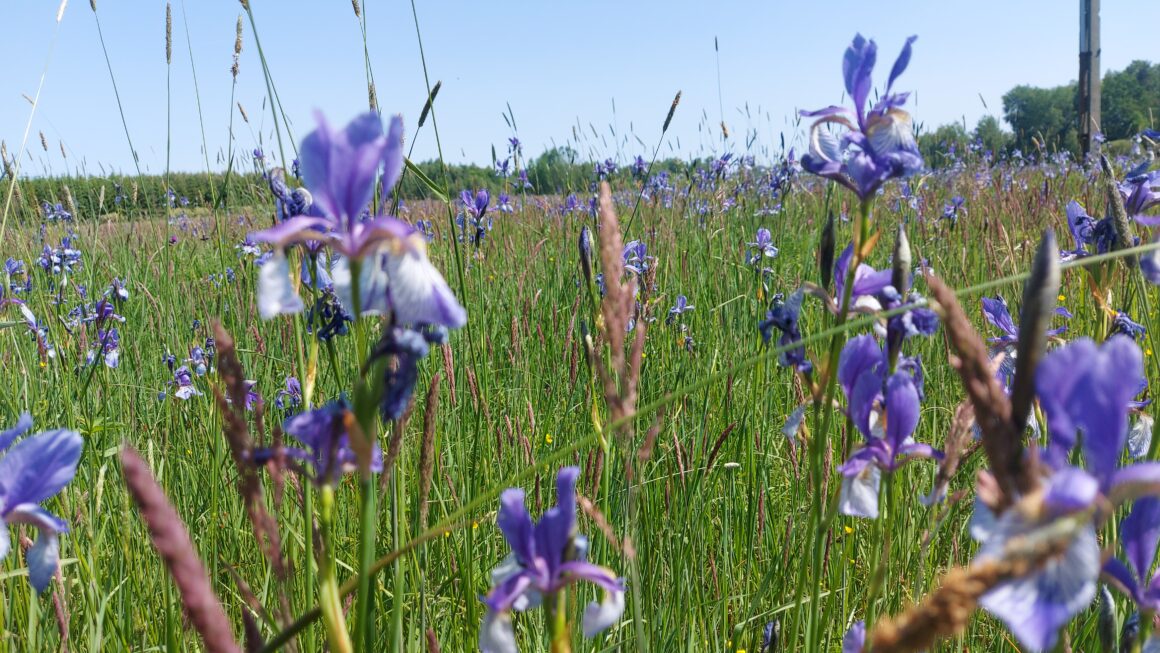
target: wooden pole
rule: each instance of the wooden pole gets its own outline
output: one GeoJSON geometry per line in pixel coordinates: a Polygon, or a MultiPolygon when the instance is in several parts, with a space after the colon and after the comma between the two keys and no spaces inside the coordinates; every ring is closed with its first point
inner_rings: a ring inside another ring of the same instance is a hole
{"type": "Polygon", "coordinates": [[[1101,82],[1100,47],[1099,0],[1080,0],[1079,97],[1079,129],[1080,145],[1085,156],[1098,150],[1098,144],[1094,138],[1100,129],[1101,82]]]}

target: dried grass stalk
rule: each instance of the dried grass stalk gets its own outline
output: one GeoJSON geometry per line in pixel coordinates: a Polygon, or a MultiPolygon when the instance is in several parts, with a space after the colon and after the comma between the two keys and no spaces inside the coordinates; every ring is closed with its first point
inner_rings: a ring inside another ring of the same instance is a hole
{"type": "Polygon", "coordinates": [[[150,533],[151,541],[172,576],[190,623],[201,636],[207,650],[211,653],[240,653],[240,649],[233,637],[229,620],[213,590],[207,573],[181,519],[150,472],[147,464],[133,448],[127,445],[121,451],[122,468],[126,484],[150,533]]]}
{"type": "Polygon", "coordinates": [[[946,336],[958,355],[950,361],[958,373],[975,412],[976,420],[981,429],[983,446],[998,485],[998,504],[991,507],[1000,510],[1020,494],[1027,493],[1035,489],[1035,479],[1030,465],[1024,465],[1022,436],[1013,426],[1011,404],[1003,388],[992,371],[987,347],[974,329],[952,291],[938,278],[928,274],[927,281],[933,298],[937,303],[946,336]]]}

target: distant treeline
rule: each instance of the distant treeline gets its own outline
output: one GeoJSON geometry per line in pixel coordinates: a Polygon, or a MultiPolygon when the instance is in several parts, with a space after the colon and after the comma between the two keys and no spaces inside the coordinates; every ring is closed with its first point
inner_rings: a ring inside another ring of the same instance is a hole
{"type": "MultiPolygon", "coordinates": [[[[224,173],[174,173],[166,180],[165,176],[43,177],[21,179],[16,195],[16,215],[26,216],[45,211],[44,204],[49,204],[48,212],[57,211],[56,205],[71,214],[86,216],[114,214],[127,215],[164,209],[168,205],[176,209],[187,207],[248,207],[272,201],[266,180],[258,173],[230,174],[228,182],[224,173]]],[[[587,190],[596,178],[594,163],[582,160],[572,148],[558,147],[526,162],[526,178],[529,188],[523,189],[523,180],[511,166],[506,177],[498,174],[494,168],[474,165],[447,165],[446,170],[437,160],[415,164],[430,179],[456,193],[464,189],[487,189],[494,194],[506,192],[514,196],[525,190],[531,194],[553,194],[587,190]]],[[[663,171],[679,175],[708,164],[707,160],[682,161],[677,159],[667,159],[654,162],[651,174],[663,171]]],[[[425,199],[432,197],[431,190],[412,174],[405,174],[399,190],[404,200],[425,199]]],[[[7,197],[9,180],[3,177],[0,181],[0,203],[7,197]]],[[[631,176],[632,170],[627,165],[613,174],[631,176]]]]}
{"type": "MultiPolygon", "coordinates": [[[[985,116],[970,131],[963,122],[944,125],[920,135],[919,145],[929,166],[939,167],[974,145],[998,158],[1019,151],[1028,156],[1041,152],[1067,151],[1077,155],[1080,151],[1079,134],[1079,95],[1077,82],[1046,89],[1021,84],[1002,96],[1003,118],[1012,130],[1006,131],[994,116],[985,116]]],[[[1109,143],[1131,139],[1145,128],[1155,128],[1160,122],[1160,65],[1137,59],[1121,71],[1110,72],[1103,77],[1101,93],[1101,132],[1109,143]]]]}

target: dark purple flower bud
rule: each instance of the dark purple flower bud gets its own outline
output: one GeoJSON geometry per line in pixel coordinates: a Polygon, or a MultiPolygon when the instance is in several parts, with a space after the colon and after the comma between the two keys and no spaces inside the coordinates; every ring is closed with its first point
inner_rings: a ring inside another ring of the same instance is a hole
{"type": "Polygon", "coordinates": [[[819,244],[818,259],[821,287],[826,290],[830,289],[836,244],[835,237],[835,226],[834,215],[831,211],[823,228],[819,244]]]}
{"type": "Polygon", "coordinates": [[[581,228],[578,244],[579,253],[581,268],[586,282],[591,282],[591,270],[592,244],[592,240],[590,232],[587,226],[581,228]]]}

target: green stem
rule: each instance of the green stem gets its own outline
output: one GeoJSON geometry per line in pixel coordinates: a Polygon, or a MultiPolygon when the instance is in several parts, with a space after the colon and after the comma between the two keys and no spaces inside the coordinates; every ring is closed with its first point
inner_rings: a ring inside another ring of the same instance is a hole
{"type": "MultiPolygon", "coordinates": [[[[822,486],[824,449],[828,446],[828,436],[834,412],[832,406],[836,388],[837,367],[842,346],[845,341],[845,331],[838,331],[831,339],[824,380],[823,401],[815,404],[815,420],[821,422],[809,444],[810,470],[813,492],[809,532],[816,533],[815,543],[823,542],[826,535],[824,529],[830,520],[823,518],[823,507],[822,486]]],[[[861,261],[863,245],[867,238],[871,204],[870,200],[863,200],[859,208],[858,221],[854,228],[857,238],[846,272],[841,300],[834,328],[841,329],[846,322],[853,291],[855,272],[861,261]]],[[[807,623],[807,635],[813,640],[816,630],[816,619],[819,613],[818,605],[821,589],[820,578],[823,546],[819,544],[814,546],[812,551],[810,581],[811,587],[809,617],[807,623]]],[[[801,598],[801,578],[800,573],[795,591],[799,605],[801,598]]]]}
{"type": "Polygon", "coordinates": [[[338,653],[352,653],[353,649],[346,626],[342,608],[342,601],[335,570],[334,551],[332,532],[335,497],[333,485],[322,485],[320,492],[320,531],[324,550],[321,558],[319,583],[321,612],[331,651],[338,653]]]}
{"type": "Polygon", "coordinates": [[[548,598],[545,603],[548,615],[548,622],[550,638],[550,653],[572,653],[570,631],[567,621],[566,598],[566,590],[561,590],[548,598]]]}

